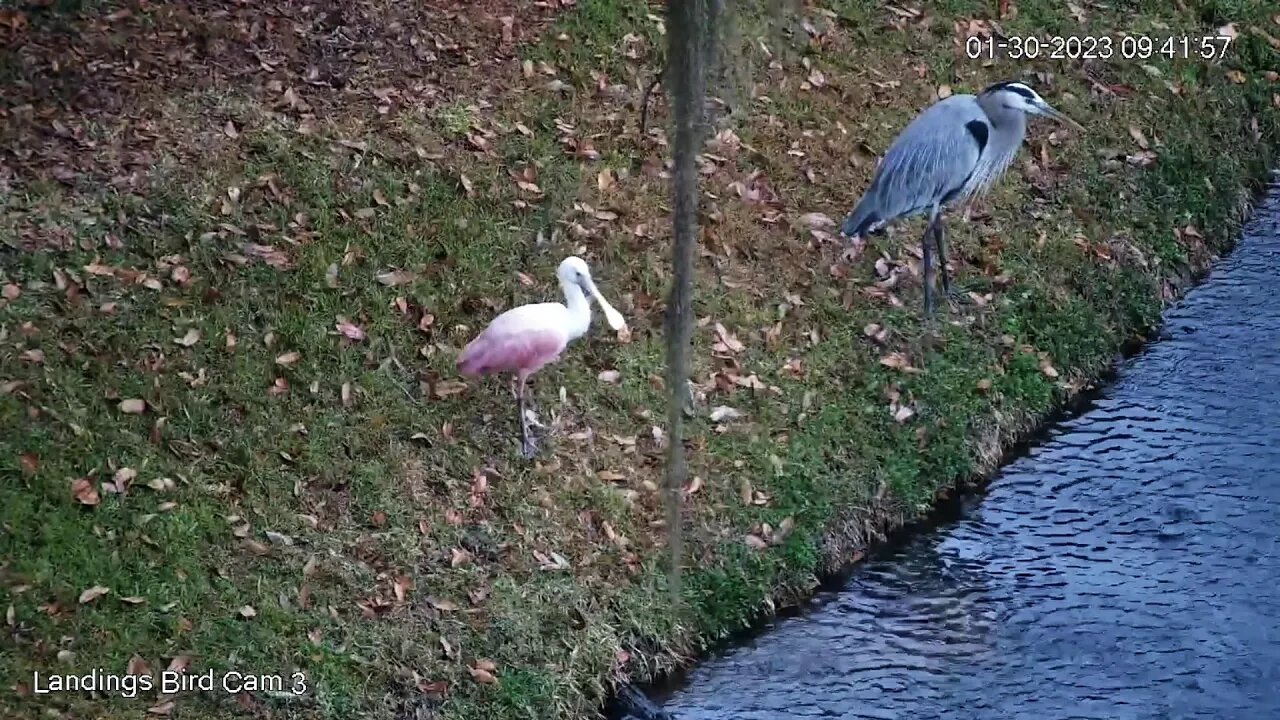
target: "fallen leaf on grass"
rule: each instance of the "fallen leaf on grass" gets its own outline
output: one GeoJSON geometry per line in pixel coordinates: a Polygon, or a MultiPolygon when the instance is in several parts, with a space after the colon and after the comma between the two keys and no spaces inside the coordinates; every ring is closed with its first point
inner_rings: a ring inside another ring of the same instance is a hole
{"type": "Polygon", "coordinates": [[[864,335],[879,343],[883,343],[887,336],[887,329],[876,323],[872,323],[865,326],[863,330],[864,335]]]}
{"type": "Polygon", "coordinates": [[[436,383],[434,387],[434,394],[438,397],[443,398],[460,394],[466,391],[468,386],[465,382],[457,380],[443,380],[436,383]]]}
{"type": "Polygon", "coordinates": [[[146,402],[141,399],[125,399],[120,402],[118,406],[119,411],[126,414],[142,414],[146,409],[146,402]]]}
{"type": "Polygon", "coordinates": [[[137,477],[137,472],[134,468],[125,467],[117,470],[113,475],[109,488],[118,493],[123,493],[128,485],[137,477]]]}
{"type": "Polygon", "coordinates": [[[349,339],[355,341],[362,341],[366,336],[364,331],[359,327],[345,320],[338,320],[335,324],[335,328],[340,334],[349,339]]]}
{"type": "Polygon", "coordinates": [[[742,417],[742,413],[734,408],[727,406],[717,406],[711,411],[710,418],[712,421],[717,423],[742,417]]]}
{"type": "Polygon", "coordinates": [[[722,323],[716,323],[715,328],[715,332],[720,341],[713,345],[713,350],[724,352],[734,353],[739,352],[744,349],[744,345],[732,334],[728,331],[722,323]]]}
{"type": "Polygon", "coordinates": [[[538,551],[534,551],[533,556],[539,563],[541,569],[551,571],[561,571],[570,569],[571,565],[568,560],[558,553],[553,551],[549,555],[538,551]]]}
{"type": "Polygon", "coordinates": [[[402,270],[394,270],[380,273],[375,276],[379,283],[389,287],[411,283],[417,279],[417,274],[410,271],[402,270]]]}
{"type": "Polygon", "coordinates": [[[145,660],[136,653],[132,655],[127,664],[126,673],[129,675],[151,675],[151,671],[145,660]]]}
{"type": "Polygon", "coordinates": [[[99,598],[108,594],[111,592],[110,588],[98,585],[96,585],[83,591],[79,596],[79,604],[86,604],[94,601],[99,598]]]}
{"type": "Polygon", "coordinates": [[[403,603],[408,593],[412,586],[412,582],[408,577],[402,576],[397,576],[393,582],[393,592],[396,598],[397,602],[403,603]]]}
{"type": "Polygon", "coordinates": [[[801,214],[798,219],[799,223],[810,228],[816,228],[833,227],[837,224],[826,214],[815,212],[801,214]]]}
{"type": "Polygon", "coordinates": [[[428,597],[427,602],[433,607],[443,612],[453,612],[459,609],[457,605],[450,601],[441,599],[434,597],[428,597]]]}
{"type": "Polygon", "coordinates": [[[201,337],[201,332],[195,328],[189,328],[182,338],[177,338],[173,341],[179,345],[186,347],[191,347],[198,343],[201,337]]]}
{"type": "Polygon", "coordinates": [[[904,353],[899,352],[895,352],[883,356],[880,360],[880,364],[888,367],[910,373],[918,373],[920,370],[912,366],[904,353]]]}
{"type": "Polygon", "coordinates": [[[91,480],[87,478],[81,478],[73,481],[71,487],[73,498],[81,504],[91,506],[97,506],[100,502],[100,497],[91,480]]]}
{"type": "Polygon", "coordinates": [[[190,656],[184,655],[179,655],[172,658],[166,670],[171,673],[182,673],[189,667],[191,660],[190,656]]]}
{"type": "Polygon", "coordinates": [[[1135,125],[1130,125],[1128,130],[1130,135],[1142,150],[1149,150],[1149,143],[1142,130],[1135,125]]]}

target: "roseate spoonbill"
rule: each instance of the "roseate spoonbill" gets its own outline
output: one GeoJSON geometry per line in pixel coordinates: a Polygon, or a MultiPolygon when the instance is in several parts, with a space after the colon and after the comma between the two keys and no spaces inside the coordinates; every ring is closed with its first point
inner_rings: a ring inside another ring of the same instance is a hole
{"type": "Polygon", "coordinates": [[[517,382],[516,395],[522,439],[522,455],[527,459],[533,457],[535,450],[526,415],[525,389],[528,378],[543,366],[556,360],[569,342],[585,334],[589,328],[591,316],[588,294],[598,302],[610,327],[617,331],[625,328],[625,321],[621,314],[605,300],[596,287],[586,262],[573,255],[562,261],[556,273],[566,300],[564,304],[552,302],[523,305],[506,311],[493,320],[484,331],[469,343],[458,356],[457,365],[462,375],[473,376],[514,373],[517,382]]]}

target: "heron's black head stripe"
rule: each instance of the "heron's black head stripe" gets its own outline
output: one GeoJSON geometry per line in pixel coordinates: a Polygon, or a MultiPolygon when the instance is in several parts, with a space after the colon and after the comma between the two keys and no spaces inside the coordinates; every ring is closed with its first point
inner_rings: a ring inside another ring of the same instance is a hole
{"type": "Polygon", "coordinates": [[[984,151],[989,139],[989,129],[986,123],[979,120],[973,120],[966,123],[966,128],[978,145],[979,155],[984,151]]]}
{"type": "Polygon", "coordinates": [[[1020,95],[1029,100],[1033,100],[1036,96],[1023,83],[1015,81],[1007,81],[994,84],[983,90],[982,94],[988,94],[998,90],[1005,89],[1020,95]]]}

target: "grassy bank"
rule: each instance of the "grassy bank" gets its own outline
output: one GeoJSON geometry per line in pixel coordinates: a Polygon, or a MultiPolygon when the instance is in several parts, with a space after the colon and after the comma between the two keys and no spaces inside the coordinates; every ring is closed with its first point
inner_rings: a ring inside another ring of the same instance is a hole
{"type": "Polygon", "coordinates": [[[687,504],[687,615],[670,612],[662,571],[662,310],[669,236],[661,133],[639,137],[637,99],[660,65],[663,38],[652,8],[629,1],[583,0],[555,11],[526,2],[414,11],[384,2],[284,4],[267,14],[211,3],[35,9],[3,19],[0,189],[0,607],[7,611],[0,651],[0,706],[27,717],[42,709],[101,716],[546,718],[591,716],[618,676],[649,677],[811,587],[815,576],[854,558],[887,527],[920,514],[940,492],[986,468],[1002,446],[1091,380],[1124,341],[1149,328],[1168,299],[1234,237],[1249,188],[1261,178],[1280,134],[1280,17],[1257,1],[1143,2],[1143,13],[1025,0],[1000,24],[1006,33],[1193,35],[1236,33],[1224,60],[983,61],[964,58],[963,38],[989,31],[995,4],[949,0],[929,12],[853,0],[797,9],[790,27],[744,12],[734,110],[704,155],[704,233],[698,275],[692,475],[687,504]],[[1036,123],[1021,159],[972,221],[951,223],[953,278],[969,292],[931,348],[921,345],[918,222],[872,240],[847,264],[819,214],[838,220],[868,181],[877,156],[910,116],[937,97],[1013,76],[1031,80],[1052,104],[1088,126],[1084,134],[1036,123]],[[536,463],[518,461],[513,405],[503,381],[461,382],[453,368],[456,351],[503,308],[555,298],[554,267],[567,254],[582,254],[632,330],[618,339],[601,323],[533,381],[545,440],[536,463]],[[32,672],[153,672],[170,667],[306,676],[306,692],[119,696],[34,695],[32,672]]]}

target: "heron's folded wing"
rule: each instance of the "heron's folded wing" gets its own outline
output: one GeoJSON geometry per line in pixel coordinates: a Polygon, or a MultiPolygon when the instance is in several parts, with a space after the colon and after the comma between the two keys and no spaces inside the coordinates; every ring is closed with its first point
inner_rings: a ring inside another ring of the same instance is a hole
{"type": "Polygon", "coordinates": [[[986,116],[975,103],[969,104],[956,97],[957,103],[939,102],[918,117],[898,136],[886,153],[877,173],[873,187],[886,217],[903,217],[930,209],[933,204],[960,190],[976,168],[990,129],[986,116]]]}

